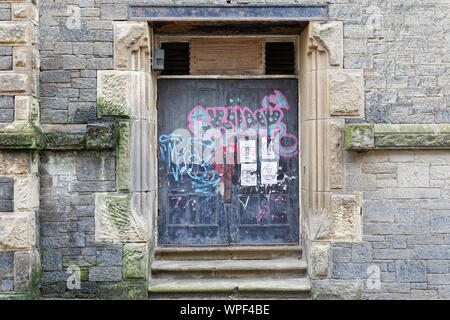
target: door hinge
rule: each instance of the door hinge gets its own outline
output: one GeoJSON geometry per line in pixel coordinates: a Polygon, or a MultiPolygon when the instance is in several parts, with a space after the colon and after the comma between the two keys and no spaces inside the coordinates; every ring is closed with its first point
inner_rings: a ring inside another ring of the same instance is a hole
{"type": "Polygon", "coordinates": [[[297,213],[299,217],[300,215],[300,207],[297,207],[297,213]]]}

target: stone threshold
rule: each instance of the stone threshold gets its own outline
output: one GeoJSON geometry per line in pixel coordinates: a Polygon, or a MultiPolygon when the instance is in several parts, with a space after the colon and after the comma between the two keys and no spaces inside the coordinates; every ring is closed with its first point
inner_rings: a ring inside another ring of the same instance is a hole
{"type": "Polygon", "coordinates": [[[348,150],[356,150],[360,151],[384,149],[450,149],[450,124],[381,124],[359,123],[351,123],[345,125],[345,148],[348,150]]]}

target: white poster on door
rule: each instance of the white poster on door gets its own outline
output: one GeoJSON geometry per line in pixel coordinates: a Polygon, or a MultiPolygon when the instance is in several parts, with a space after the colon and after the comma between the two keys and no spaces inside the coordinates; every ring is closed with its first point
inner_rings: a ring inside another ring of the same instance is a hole
{"type": "Polygon", "coordinates": [[[252,139],[253,140],[240,140],[240,150],[239,148],[240,154],[240,163],[249,163],[256,162],[256,140],[252,139]]]}
{"type": "Polygon", "coordinates": [[[277,183],[278,167],[278,162],[270,161],[262,161],[261,164],[261,184],[271,185],[277,183]]]}
{"type": "Polygon", "coordinates": [[[257,164],[255,163],[242,163],[241,166],[241,185],[244,186],[257,186],[257,164]]]}

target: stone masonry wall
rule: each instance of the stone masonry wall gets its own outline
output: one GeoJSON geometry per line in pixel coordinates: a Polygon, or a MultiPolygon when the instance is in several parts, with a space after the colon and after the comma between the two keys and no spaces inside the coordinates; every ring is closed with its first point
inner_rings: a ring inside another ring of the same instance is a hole
{"type": "Polygon", "coordinates": [[[143,256],[136,244],[110,243],[100,243],[95,241],[95,192],[106,192],[115,191],[115,153],[110,151],[101,152],[82,151],[62,153],[48,152],[42,154],[40,167],[41,183],[40,230],[40,240],[42,272],[41,294],[47,296],[92,298],[97,297],[107,298],[114,297],[136,298],[146,296],[147,285],[138,279],[144,278],[144,269],[139,267],[139,261],[135,261],[143,256]],[[80,288],[69,288],[67,284],[70,277],[77,274],[75,270],[79,273],[80,288]]]}
{"type": "MultiPolygon", "coordinates": [[[[328,274],[323,279],[315,281],[314,286],[323,291],[344,290],[355,293],[347,297],[386,298],[449,298],[449,177],[443,174],[449,171],[450,159],[445,151],[375,151],[368,153],[346,152],[347,190],[363,191],[363,242],[339,242],[332,245],[328,274]],[[371,291],[366,288],[367,266],[379,266],[381,271],[381,288],[371,291]]],[[[378,123],[450,123],[449,34],[449,5],[447,0],[360,0],[331,0],[329,8],[330,21],[344,21],[344,68],[364,69],[365,87],[365,121],[378,123]]],[[[41,205],[39,214],[42,273],[41,291],[43,295],[82,296],[87,297],[120,295],[124,287],[130,288],[128,296],[141,296],[145,290],[137,278],[144,278],[142,269],[126,259],[137,260],[141,254],[132,244],[95,242],[94,200],[99,193],[115,191],[115,152],[73,152],[41,153],[40,177],[41,205]],[[67,290],[67,269],[77,265],[81,271],[81,290],[67,290]]],[[[127,20],[127,0],[41,0],[39,4],[40,104],[40,121],[44,124],[79,124],[97,121],[97,70],[114,70],[113,51],[113,21],[127,20]]],[[[3,277],[2,287],[11,289],[11,252],[0,252],[0,273],[3,277]]],[[[10,96],[0,97],[0,122],[13,122],[14,105],[10,96]]],[[[0,46],[0,75],[11,70],[12,48],[0,46]]],[[[11,1],[0,1],[0,24],[11,16],[11,1]]],[[[0,187],[0,202],[9,200],[7,181],[0,187]]],[[[236,1],[231,3],[276,3],[282,1],[236,1]]],[[[168,1],[137,1],[141,3],[181,3],[168,1]]],[[[182,1],[213,4],[226,1],[182,1]]]]}
{"type": "MultiPolygon", "coordinates": [[[[330,21],[344,21],[344,68],[365,69],[366,91],[366,121],[371,122],[414,123],[450,123],[450,93],[449,64],[450,60],[448,47],[450,33],[448,20],[449,6],[447,0],[408,0],[402,1],[388,0],[362,1],[335,0],[328,1],[330,21]]],[[[113,69],[113,40],[112,21],[127,19],[126,0],[78,0],[62,1],[40,0],[41,25],[40,30],[41,77],[41,121],[47,123],[85,123],[96,118],[95,102],[96,70],[113,69]]],[[[139,1],[139,3],[178,3],[178,1],[139,1]]],[[[243,1],[247,3],[276,3],[282,1],[243,1]]],[[[184,1],[194,3],[213,3],[214,1],[184,1]]],[[[292,1],[292,3],[304,3],[308,1],[292,1]]],[[[222,4],[226,1],[215,1],[222,4]]]]}
{"type": "Polygon", "coordinates": [[[360,287],[363,298],[376,299],[450,299],[450,153],[446,151],[374,151],[366,153],[348,153],[347,174],[347,188],[362,191],[364,200],[362,208],[363,228],[363,242],[347,243],[337,242],[332,245],[331,252],[330,275],[331,279],[318,284],[322,287],[329,283],[329,291],[334,289],[344,281],[356,283],[354,289],[360,287]],[[369,268],[378,267],[381,282],[379,287],[367,285],[369,276],[378,277],[369,268]]]}

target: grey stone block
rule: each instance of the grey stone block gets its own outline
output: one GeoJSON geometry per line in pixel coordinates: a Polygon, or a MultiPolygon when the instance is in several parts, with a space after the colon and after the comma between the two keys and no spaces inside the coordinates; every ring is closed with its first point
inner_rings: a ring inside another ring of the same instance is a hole
{"type": "Polygon", "coordinates": [[[61,68],[61,58],[57,56],[52,56],[54,57],[43,58],[41,59],[40,64],[41,70],[45,71],[46,70],[57,70],[61,68]]]}
{"type": "Polygon", "coordinates": [[[73,79],[72,80],[72,88],[83,89],[96,89],[97,85],[96,78],[75,78],[73,79]]]}
{"type": "Polygon", "coordinates": [[[5,123],[9,123],[14,121],[14,109],[2,109],[0,112],[0,122],[5,123]]]}
{"type": "Polygon", "coordinates": [[[66,272],[67,271],[52,271],[46,272],[45,270],[42,274],[42,282],[45,283],[55,283],[60,282],[62,286],[63,284],[66,285],[68,277],[72,275],[71,274],[66,272]]]}
{"type": "Polygon", "coordinates": [[[365,279],[370,275],[367,273],[367,269],[371,264],[363,263],[359,264],[357,263],[344,263],[340,264],[334,264],[332,271],[332,278],[337,279],[365,279]]]}
{"type": "Polygon", "coordinates": [[[443,286],[439,286],[438,291],[438,293],[439,299],[448,300],[450,300],[450,285],[445,285],[443,286]]]}
{"type": "Polygon", "coordinates": [[[0,291],[13,291],[14,289],[14,281],[12,280],[2,279],[4,280],[0,280],[0,291]]]}
{"type": "MultiPolygon", "coordinates": [[[[3,7],[1,8],[0,9],[0,21],[7,21],[11,20],[11,9],[7,7],[3,7]]],[[[9,3],[8,5],[10,6],[9,3]]]]}
{"type": "Polygon", "coordinates": [[[444,210],[440,211],[433,211],[430,218],[430,222],[431,232],[436,233],[450,233],[450,210],[444,210]]]}
{"type": "Polygon", "coordinates": [[[65,110],[67,109],[67,98],[59,97],[43,97],[42,99],[41,97],[40,107],[46,109],[65,110]]]}
{"type": "Polygon", "coordinates": [[[122,279],[122,268],[120,267],[93,267],[89,269],[89,281],[121,281],[122,279]]]}
{"type": "Polygon", "coordinates": [[[13,265],[14,259],[14,252],[10,251],[2,251],[4,252],[0,252],[0,279],[5,278],[7,278],[13,276],[13,272],[14,264],[13,265]]]}
{"type": "Polygon", "coordinates": [[[431,261],[427,261],[427,272],[430,273],[435,273],[442,274],[447,273],[449,272],[448,261],[444,260],[429,260],[431,261]]]}
{"type": "Polygon", "coordinates": [[[372,245],[369,243],[357,243],[353,245],[352,250],[352,262],[368,262],[372,261],[372,245]]]}
{"type": "Polygon", "coordinates": [[[367,200],[363,202],[362,212],[364,221],[369,221],[390,222],[394,222],[395,212],[395,207],[396,203],[395,201],[381,200],[367,200]]]}
{"type": "Polygon", "coordinates": [[[14,181],[13,178],[1,178],[0,183],[0,200],[13,200],[13,185],[14,181]]]}
{"type": "Polygon", "coordinates": [[[67,236],[59,236],[57,237],[41,237],[41,244],[43,248],[54,249],[60,248],[64,248],[68,247],[69,241],[69,237],[67,236]]]}
{"type": "Polygon", "coordinates": [[[332,250],[333,258],[333,262],[337,263],[341,263],[350,262],[351,260],[351,249],[349,248],[333,248],[332,250]]]}
{"type": "Polygon", "coordinates": [[[12,56],[0,56],[0,70],[4,71],[8,70],[12,70],[12,56]]]}
{"type": "Polygon", "coordinates": [[[10,212],[14,211],[14,204],[13,200],[0,200],[0,212],[10,212]]]}
{"type": "Polygon", "coordinates": [[[62,253],[56,250],[46,250],[41,254],[42,260],[42,267],[44,271],[55,271],[62,270],[62,253]]]}
{"type": "Polygon", "coordinates": [[[427,279],[426,270],[426,266],[424,261],[396,261],[396,280],[400,282],[425,282],[427,279]]]}
{"type": "Polygon", "coordinates": [[[58,224],[55,222],[41,222],[40,225],[40,233],[42,236],[49,237],[57,236],[58,234],[58,224]]]}
{"type": "Polygon", "coordinates": [[[91,43],[87,43],[84,42],[80,43],[74,43],[73,46],[73,53],[75,54],[92,55],[94,52],[93,44],[91,43]]]}
{"type": "Polygon", "coordinates": [[[68,113],[66,110],[57,110],[45,109],[41,109],[41,122],[44,123],[63,124],[67,123],[67,119],[68,113]]]}
{"type": "Polygon", "coordinates": [[[428,277],[428,284],[431,285],[450,285],[450,274],[429,274],[428,277]]]}
{"type": "Polygon", "coordinates": [[[406,236],[401,235],[397,235],[395,236],[389,236],[388,239],[389,247],[395,249],[399,249],[406,248],[406,236]]]}
{"type": "Polygon", "coordinates": [[[94,217],[82,217],[84,218],[79,218],[77,223],[78,225],[78,230],[82,232],[92,232],[92,234],[95,230],[95,221],[94,217]]]}
{"type": "Polygon", "coordinates": [[[13,52],[12,46],[0,46],[0,56],[12,56],[13,52]]]}
{"type": "Polygon", "coordinates": [[[59,70],[57,71],[42,71],[40,74],[40,78],[41,82],[54,83],[69,83],[71,80],[70,72],[66,71],[59,70]]]}
{"type": "Polygon", "coordinates": [[[94,206],[72,206],[68,207],[65,207],[67,212],[67,215],[71,217],[81,217],[94,216],[94,206]]]}
{"type": "MultiPolygon", "coordinates": [[[[96,102],[74,102],[69,104],[69,123],[86,123],[93,122],[97,120],[97,111],[96,102]]],[[[82,95],[81,91],[79,95],[82,95]]]]}
{"type": "Polygon", "coordinates": [[[85,235],[83,232],[72,232],[74,233],[69,233],[69,237],[68,244],[69,247],[85,247],[86,244],[85,235]]]}
{"type": "Polygon", "coordinates": [[[63,56],[62,63],[62,68],[65,70],[83,69],[86,68],[87,63],[85,58],[77,56],[63,56]]]}
{"type": "Polygon", "coordinates": [[[121,266],[122,264],[122,249],[107,249],[99,248],[101,249],[97,249],[97,262],[99,266],[103,266],[107,267],[112,266],[121,266]]]}
{"type": "Polygon", "coordinates": [[[113,54],[113,45],[112,43],[104,42],[96,42],[94,45],[94,55],[101,57],[111,57],[113,54]]]}
{"type": "Polygon", "coordinates": [[[110,157],[107,153],[101,154],[97,153],[95,154],[89,154],[88,153],[89,157],[81,156],[77,159],[76,165],[77,171],[77,176],[78,180],[82,181],[103,180],[115,180],[115,161],[114,157],[110,157]]]}
{"type": "Polygon", "coordinates": [[[86,256],[96,256],[97,248],[95,247],[86,247],[81,249],[81,255],[86,256]]]}
{"type": "Polygon", "coordinates": [[[0,96],[0,109],[13,109],[14,107],[14,97],[10,96],[0,96]]]}
{"type": "Polygon", "coordinates": [[[373,251],[373,255],[374,259],[386,260],[399,259],[408,259],[410,255],[410,250],[406,249],[374,249],[373,251]]]}
{"type": "Polygon", "coordinates": [[[421,245],[416,245],[414,249],[414,254],[413,258],[416,259],[450,259],[450,246],[446,245],[427,245],[429,246],[421,245]]]}

